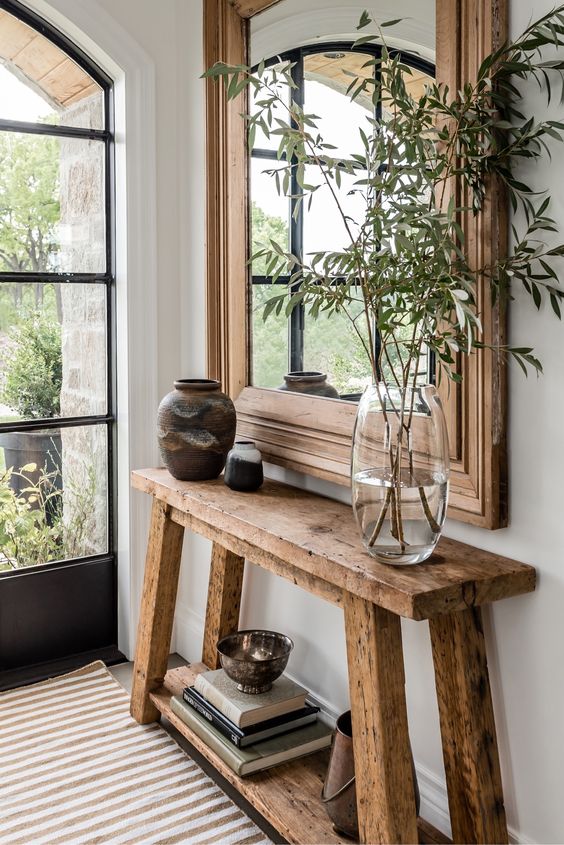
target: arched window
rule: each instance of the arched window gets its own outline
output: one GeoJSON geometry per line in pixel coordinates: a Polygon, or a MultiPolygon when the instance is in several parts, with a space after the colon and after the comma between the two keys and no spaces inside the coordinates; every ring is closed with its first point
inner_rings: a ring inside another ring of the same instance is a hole
{"type": "Polygon", "coordinates": [[[0,671],[116,643],[116,618],[112,448],[115,411],[113,332],[114,310],[112,81],[70,41],[16,1],[2,0],[0,8],[0,605],[6,631],[6,614],[14,614],[27,628],[26,645],[12,639],[0,641],[0,671]],[[35,607],[36,619],[26,615],[30,606],[35,607]],[[14,579],[25,569],[28,579],[14,579]]]}
{"type": "MultiPolygon", "coordinates": [[[[295,307],[289,319],[282,313],[262,321],[263,306],[273,293],[263,260],[255,261],[252,270],[251,310],[251,385],[274,388],[281,385],[285,373],[295,371],[319,371],[327,373],[329,382],[336,388],[341,398],[356,399],[371,379],[365,352],[346,318],[336,315],[314,319],[305,313],[303,306],[295,307]]],[[[366,120],[368,116],[380,117],[381,103],[374,106],[370,95],[362,95],[352,102],[348,94],[352,76],[373,75],[379,73],[378,64],[365,67],[366,63],[379,55],[379,48],[369,46],[353,50],[350,43],[328,43],[309,46],[285,53],[279,59],[289,64],[294,85],[293,98],[309,113],[317,114],[319,130],[323,138],[336,146],[335,155],[349,155],[360,147],[359,129],[369,131],[366,120]]],[[[340,248],[345,245],[346,235],[341,218],[326,191],[321,190],[313,196],[311,205],[298,201],[302,191],[294,169],[288,198],[278,193],[275,179],[265,172],[277,167],[277,135],[268,137],[258,131],[251,154],[250,179],[252,255],[272,239],[288,247],[298,257],[311,253],[340,248]]],[[[402,61],[412,69],[406,84],[415,96],[434,75],[434,66],[420,58],[402,53],[402,61]]],[[[353,179],[344,175],[339,195],[344,210],[353,218],[362,216],[363,200],[358,192],[351,191],[353,179]]],[[[426,382],[434,380],[433,359],[425,354],[419,369],[421,380],[426,382]]],[[[306,168],[305,181],[310,184],[317,184],[318,169],[313,162],[306,168]]],[[[288,284],[288,277],[279,277],[278,284],[288,284]]]]}

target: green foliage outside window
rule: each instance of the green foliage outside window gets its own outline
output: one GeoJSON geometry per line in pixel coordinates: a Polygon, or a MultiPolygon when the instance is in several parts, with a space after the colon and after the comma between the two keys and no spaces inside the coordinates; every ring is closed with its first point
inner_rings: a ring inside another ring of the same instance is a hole
{"type": "MultiPolygon", "coordinates": [[[[57,138],[5,132],[0,134],[0,272],[30,272],[39,273],[53,269],[59,248],[56,230],[60,220],[59,186],[60,142],[57,138]]],[[[17,323],[22,312],[29,308],[46,308],[60,319],[60,302],[56,290],[54,303],[52,296],[46,296],[46,288],[40,285],[5,282],[0,285],[0,334],[17,323]]]]}
{"type": "Polygon", "coordinates": [[[93,518],[96,494],[96,473],[91,462],[82,466],[76,477],[65,472],[65,490],[61,490],[61,469],[41,470],[37,478],[37,464],[31,463],[21,468],[19,472],[11,468],[0,474],[0,571],[8,571],[41,564],[51,561],[68,559],[88,553],[88,541],[93,518]],[[13,489],[12,480],[15,476],[26,484],[18,493],[13,489]]]}
{"type": "Polygon", "coordinates": [[[4,381],[0,394],[0,401],[8,406],[23,418],[37,418],[52,417],[60,414],[60,396],[62,381],[61,327],[58,322],[48,316],[37,312],[26,317],[8,333],[8,343],[5,355],[4,381]]]}
{"type": "Polygon", "coordinates": [[[0,270],[15,272],[40,272],[48,269],[58,247],[55,236],[55,229],[60,217],[60,204],[58,198],[59,160],[59,139],[45,136],[19,135],[15,133],[0,133],[0,270]]]}

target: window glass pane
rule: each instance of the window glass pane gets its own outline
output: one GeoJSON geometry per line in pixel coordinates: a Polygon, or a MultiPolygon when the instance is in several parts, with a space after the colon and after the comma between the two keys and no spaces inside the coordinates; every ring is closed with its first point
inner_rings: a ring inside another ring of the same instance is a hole
{"type": "MultiPolygon", "coordinates": [[[[276,93],[286,105],[289,103],[289,91],[288,87],[279,76],[276,71],[284,67],[283,63],[265,71],[263,79],[271,88],[272,94],[276,93]]],[[[256,149],[263,149],[274,150],[278,149],[280,138],[276,135],[271,135],[267,137],[259,125],[256,128],[255,140],[253,146],[256,149]]],[[[268,92],[259,92],[252,88],[250,90],[250,110],[251,114],[255,114],[260,109],[258,103],[262,102],[270,98],[271,94],[268,92]]],[[[275,103],[272,107],[272,116],[287,122],[289,117],[289,113],[282,103],[275,103]]],[[[273,124],[272,129],[276,126],[273,119],[273,124]]]]}
{"type": "Polygon", "coordinates": [[[0,132],[0,270],[14,272],[105,272],[104,149],[104,142],[97,141],[0,132]]]}
{"type": "Polygon", "coordinates": [[[48,417],[106,414],[107,393],[106,376],[106,290],[104,285],[6,283],[0,284],[0,422],[48,417]]]}
{"type": "Polygon", "coordinates": [[[319,116],[318,129],[324,141],[333,144],[337,149],[329,153],[333,155],[349,156],[351,152],[358,152],[360,144],[359,131],[360,126],[369,135],[371,128],[367,118],[371,117],[374,111],[371,100],[372,88],[352,102],[346,92],[353,79],[346,72],[352,73],[362,78],[370,78],[374,76],[373,67],[363,68],[362,65],[373,60],[370,55],[352,52],[336,51],[307,55],[304,59],[304,67],[305,111],[319,116]]]}
{"type": "MultiPolygon", "coordinates": [[[[278,194],[274,177],[269,175],[265,171],[274,169],[281,170],[281,166],[277,162],[256,158],[251,158],[251,218],[252,254],[265,247],[270,247],[270,241],[274,240],[283,248],[288,248],[290,203],[287,198],[278,194]]],[[[254,261],[252,270],[255,275],[265,275],[266,263],[264,257],[254,261]]]]}
{"type": "MultiPolygon", "coordinates": [[[[264,304],[273,296],[286,290],[282,285],[260,284],[251,284],[251,343],[252,347],[251,382],[255,386],[275,388],[281,385],[288,368],[288,320],[284,314],[276,315],[271,313],[265,322],[263,318],[264,304]]],[[[263,171],[274,168],[281,169],[279,164],[264,159],[252,158],[251,163],[251,219],[252,255],[264,247],[270,247],[270,239],[274,240],[284,248],[289,247],[289,217],[290,203],[287,198],[278,194],[274,178],[263,171]]],[[[253,261],[252,272],[254,276],[263,276],[266,272],[266,259],[261,257],[253,261]]]]}
{"type": "MultiPolygon", "coordinates": [[[[392,382],[392,366],[395,373],[404,366],[408,350],[413,342],[413,328],[406,323],[397,328],[395,334],[397,346],[387,343],[387,354],[382,361],[382,369],[385,381],[392,382]],[[400,355],[403,361],[400,365],[400,355]]],[[[428,384],[431,378],[430,365],[430,354],[427,346],[422,346],[418,358],[411,364],[409,378],[411,382],[415,378],[416,383],[420,385],[428,384]]],[[[415,342],[421,336],[417,333],[415,342]]]]}
{"type": "MultiPolygon", "coordinates": [[[[328,315],[320,314],[316,320],[306,313],[304,336],[304,370],[319,371],[327,374],[327,381],[336,388],[341,396],[358,396],[372,380],[369,360],[361,340],[355,331],[349,318],[343,313],[328,315]]],[[[368,333],[361,303],[351,303],[348,310],[359,330],[363,340],[367,342],[368,333]]]]}
{"type": "Polygon", "coordinates": [[[45,37],[6,11],[0,9],[0,119],[49,123],[83,128],[104,129],[104,92],[94,80],[61,50],[45,37]]]}
{"type": "Polygon", "coordinates": [[[357,236],[359,225],[365,220],[367,201],[365,187],[354,184],[363,178],[361,174],[354,176],[343,174],[340,189],[333,185],[338,200],[337,204],[320,170],[315,164],[305,167],[306,184],[322,186],[313,194],[310,207],[309,200],[303,203],[304,234],[303,239],[304,257],[319,251],[339,251],[349,246],[352,238],[357,236]],[[343,215],[347,217],[346,226],[343,215]]]}
{"type": "Polygon", "coordinates": [[[254,284],[252,288],[252,318],[251,322],[252,336],[252,370],[251,383],[255,386],[273,388],[280,387],[284,382],[283,376],[288,372],[288,320],[285,316],[283,310],[280,315],[270,314],[267,319],[263,320],[264,305],[268,299],[278,292],[284,292],[284,288],[279,286],[254,284]]]}
{"type": "Polygon", "coordinates": [[[0,571],[9,571],[48,562],[108,552],[107,438],[106,425],[25,432],[0,433],[0,571]]]}

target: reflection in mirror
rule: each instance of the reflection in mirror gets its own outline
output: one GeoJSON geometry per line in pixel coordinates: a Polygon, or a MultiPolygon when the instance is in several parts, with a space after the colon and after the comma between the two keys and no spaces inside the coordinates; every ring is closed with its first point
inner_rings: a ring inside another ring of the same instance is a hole
{"type": "MultiPolygon", "coordinates": [[[[363,344],[367,343],[368,333],[360,302],[348,318],[342,313],[311,315],[300,305],[287,317],[283,308],[264,319],[265,304],[274,295],[285,292],[289,276],[280,276],[273,285],[264,257],[252,261],[251,310],[251,385],[322,395],[356,401],[373,379],[363,344]],[[357,332],[351,324],[350,317],[356,318],[357,332]]],[[[250,181],[252,256],[275,241],[300,258],[318,252],[344,249],[351,240],[335,198],[348,218],[348,229],[354,233],[364,218],[366,203],[377,201],[358,184],[363,174],[343,175],[340,186],[333,186],[337,197],[332,197],[314,160],[305,169],[303,180],[307,185],[321,185],[309,202],[300,203],[301,185],[295,175],[288,186],[283,184],[284,157],[278,159],[278,139],[275,133],[267,136],[258,126],[251,149],[250,181]]],[[[379,47],[366,45],[361,49],[352,49],[352,43],[328,41],[283,53],[281,59],[290,65],[295,88],[292,92],[294,102],[302,103],[305,113],[316,115],[317,128],[324,141],[333,145],[332,155],[349,157],[363,147],[359,134],[377,131],[377,121],[385,104],[373,104],[371,90],[352,101],[348,92],[353,77],[373,77],[377,83],[379,47]]],[[[419,56],[401,52],[403,60],[409,67],[408,90],[415,98],[434,74],[433,65],[419,56]]],[[[432,358],[425,352],[420,359],[418,379],[422,384],[435,380],[432,358]]],[[[273,83],[277,85],[276,67],[273,63],[273,83]]],[[[287,102],[288,91],[282,93],[287,102]]]]}

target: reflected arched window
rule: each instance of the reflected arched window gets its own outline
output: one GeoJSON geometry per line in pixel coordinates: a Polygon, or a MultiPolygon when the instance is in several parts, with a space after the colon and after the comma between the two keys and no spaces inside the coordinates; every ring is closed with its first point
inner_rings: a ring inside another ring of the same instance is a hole
{"type": "MultiPolygon", "coordinates": [[[[290,317],[270,315],[265,322],[262,317],[264,303],[274,294],[262,259],[253,262],[251,297],[251,382],[255,387],[280,387],[285,373],[294,371],[323,372],[342,398],[357,399],[371,378],[365,350],[346,318],[338,314],[313,318],[305,313],[303,306],[295,307],[290,317]]],[[[293,99],[302,105],[307,113],[317,115],[320,135],[335,146],[334,155],[349,155],[359,147],[359,128],[366,128],[366,117],[380,117],[381,104],[373,105],[371,93],[361,95],[353,103],[347,93],[352,77],[378,74],[378,64],[364,65],[380,54],[378,47],[364,47],[360,50],[351,50],[351,45],[338,43],[308,46],[283,54],[280,58],[283,63],[289,63],[294,84],[293,99]]],[[[329,250],[338,250],[346,245],[346,234],[339,213],[322,190],[314,194],[310,204],[297,201],[302,191],[295,175],[290,189],[293,199],[278,194],[275,181],[266,171],[276,167],[278,140],[275,134],[268,138],[258,129],[251,154],[250,179],[252,255],[267,245],[272,238],[298,256],[329,250]]],[[[402,54],[402,61],[412,70],[405,84],[415,97],[434,76],[434,66],[418,57],[402,54]]],[[[351,189],[354,178],[343,173],[339,195],[342,208],[354,219],[362,215],[363,198],[351,189]]],[[[422,382],[433,381],[433,360],[425,354],[418,368],[422,382]]],[[[312,163],[306,170],[304,182],[315,185],[319,180],[316,164],[312,163]]],[[[289,278],[281,276],[277,283],[286,285],[289,278]]]]}

